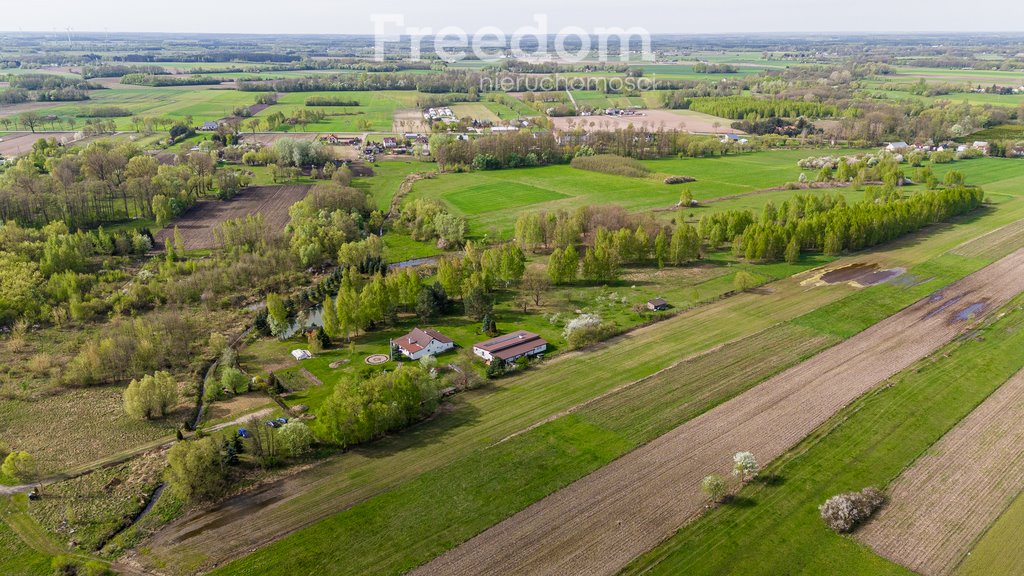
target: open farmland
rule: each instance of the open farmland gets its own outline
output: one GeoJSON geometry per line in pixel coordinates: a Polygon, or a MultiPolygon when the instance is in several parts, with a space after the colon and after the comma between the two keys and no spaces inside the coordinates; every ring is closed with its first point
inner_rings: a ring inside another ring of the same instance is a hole
{"type": "MultiPolygon", "coordinates": [[[[235,551],[271,541],[314,518],[329,517],[220,572],[227,574],[294,570],[298,566],[312,571],[338,565],[339,557],[325,552],[344,542],[346,573],[400,572],[425,561],[634,447],[630,443],[610,453],[597,447],[617,439],[596,425],[560,419],[524,434],[514,434],[600,394],[649,375],[679,360],[820,308],[824,314],[810,313],[801,325],[830,327],[826,332],[853,333],[894,312],[935,288],[981,265],[957,260],[956,267],[944,258],[914,271],[920,278],[933,280],[917,287],[878,286],[859,293],[846,305],[852,290],[845,284],[812,289],[800,288],[798,279],[775,282],[764,292],[732,298],[633,333],[587,353],[560,355],[541,370],[498,382],[496,390],[457,397],[452,411],[403,435],[351,452],[260,496],[260,502],[238,500],[189,521],[153,540],[152,561],[172,563],[175,571],[237,556],[235,551]],[[553,451],[567,455],[602,454],[597,463],[569,465],[568,455],[556,472],[550,465],[553,451]],[[237,529],[257,510],[264,520],[259,531],[237,529]],[[593,365],[617,365],[616,371],[594,373],[593,365]],[[499,450],[482,448],[512,435],[499,450]],[[698,331],[687,329],[695,323],[708,328],[698,331]],[[376,496],[348,510],[349,506],[372,495],[376,496]],[[373,456],[383,450],[388,459],[373,456]],[[431,472],[413,481],[417,473],[431,472]]],[[[908,238],[887,250],[858,256],[891,265],[924,260],[989,229],[991,215],[908,238]]],[[[787,338],[773,334],[780,343],[787,338]]]]}
{"type": "MultiPolygon", "coordinates": [[[[114,106],[128,110],[132,115],[144,117],[164,117],[181,121],[191,116],[194,126],[207,121],[213,121],[230,116],[236,107],[252,105],[256,94],[209,86],[175,87],[150,87],[132,86],[115,89],[96,91],[88,101],[62,103],[47,109],[46,113],[65,118],[75,117],[81,126],[84,120],[81,115],[85,110],[105,106],[114,106]]],[[[109,119],[114,121],[118,130],[135,130],[131,117],[118,117],[109,119]]]]}
{"type": "MultiPolygon", "coordinates": [[[[349,133],[373,131],[386,132],[392,131],[396,126],[396,111],[416,108],[423,94],[413,90],[394,90],[388,91],[299,92],[282,94],[276,105],[270,107],[256,115],[259,119],[278,112],[288,116],[306,108],[325,113],[325,118],[319,122],[309,124],[305,127],[284,125],[278,129],[282,131],[308,131],[349,133]],[[323,106],[307,107],[305,104],[308,98],[323,97],[335,100],[358,103],[358,106],[323,106]]],[[[401,131],[414,131],[417,125],[411,125],[401,131]]],[[[243,93],[248,95],[250,102],[255,93],[243,93]]]]}
{"type": "Polygon", "coordinates": [[[958,576],[1014,576],[1019,573],[1019,567],[1024,565],[1024,534],[1020,529],[1024,522],[1024,493],[1021,493],[999,518],[995,523],[991,525],[955,571],[958,576]]]}
{"type": "Polygon", "coordinates": [[[668,130],[682,130],[695,133],[743,133],[730,127],[731,120],[687,110],[642,109],[637,111],[637,115],[627,116],[610,116],[600,115],[550,118],[557,129],[569,131],[578,128],[608,130],[613,130],[631,125],[637,128],[644,127],[653,130],[661,128],[668,130]]]}
{"type": "Polygon", "coordinates": [[[1024,488],[1024,456],[1020,449],[1024,436],[1024,372],[1020,372],[1004,384],[897,480],[889,489],[889,504],[857,536],[880,554],[917,572],[929,576],[950,574],[975,541],[1024,488]]]}
{"type": "Polygon", "coordinates": [[[767,462],[781,455],[846,405],[889,377],[913,364],[974,324],[964,311],[976,310],[975,314],[998,307],[1024,290],[1024,248],[861,333],[708,412],[527,509],[416,571],[420,574],[449,574],[506,573],[510,567],[532,573],[584,574],[612,574],[702,512],[706,500],[699,488],[701,479],[710,473],[726,474],[729,470],[728,455],[748,449],[767,462]]]}
{"type": "MultiPolygon", "coordinates": [[[[644,161],[654,172],[649,178],[636,178],[586,171],[563,165],[534,168],[441,175],[436,178],[417,182],[410,197],[438,198],[452,206],[454,213],[467,218],[472,234],[510,235],[515,220],[524,207],[551,211],[561,209],[571,210],[588,204],[618,204],[632,211],[673,207],[677,204],[681,190],[689,189],[698,201],[752,192],[796,181],[802,171],[797,165],[798,160],[807,156],[806,150],[764,152],[715,158],[687,158],[644,161]],[[663,179],[670,175],[684,175],[696,178],[696,182],[681,186],[664,184],[663,179]]],[[[769,198],[749,198],[743,201],[713,208],[727,209],[746,204],[761,206],[769,199],[775,200],[797,193],[793,191],[778,191],[769,198]]],[[[833,150],[833,154],[856,153],[850,150],[833,150]]],[[[697,209],[694,215],[698,217],[703,209],[697,209]]]]}
{"type": "Polygon", "coordinates": [[[30,152],[34,143],[38,140],[45,138],[55,138],[59,142],[71,142],[74,138],[76,133],[70,132],[40,132],[36,133],[12,133],[0,136],[0,156],[7,157],[15,157],[30,152]]]}
{"type": "Polygon", "coordinates": [[[221,223],[229,219],[242,218],[249,214],[261,214],[268,228],[275,232],[283,230],[288,221],[288,210],[291,205],[304,198],[310,187],[306,185],[292,185],[288,186],[264,186],[247,188],[230,200],[224,201],[211,200],[200,202],[166,228],[156,234],[155,239],[160,244],[173,237],[174,229],[179,229],[186,250],[210,249],[218,246],[215,233],[221,223]]]}
{"type": "MultiPolygon", "coordinates": [[[[733,573],[762,576],[790,573],[842,576],[880,575],[909,576],[911,571],[877,555],[855,539],[833,533],[823,523],[817,506],[833,495],[870,486],[885,487],[1024,365],[1024,358],[1016,352],[1024,343],[1022,297],[1018,297],[990,324],[981,329],[980,338],[961,338],[896,376],[837,415],[789,453],[763,470],[763,478],[744,487],[731,505],[718,506],[631,565],[625,574],[703,575],[733,573]]],[[[997,552],[990,547],[989,563],[1002,569],[981,574],[1016,573],[1006,561],[1016,553],[1013,549],[997,552]]],[[[1019,525],[1011,532],[1003,531],[1002,545],[1019,541],[1019,525]]]]}

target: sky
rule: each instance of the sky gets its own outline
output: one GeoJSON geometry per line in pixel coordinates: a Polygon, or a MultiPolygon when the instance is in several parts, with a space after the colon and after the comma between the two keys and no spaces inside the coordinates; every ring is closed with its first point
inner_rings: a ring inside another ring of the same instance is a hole
{"type": "Polygon", "coordinates": [[[441,1],[417,0],[355,1],[349,0],[111,0],[0,0],[0,31],[81,31],[215,33],[320,34],[373,34],[372,13],[402,14],[405,26],[386,28],[390,33],[408,26],[431,27],[434,32],[451,25],[472,33],[486,26],[496,26],[509,35],[521,27],[535,25],[534,14],[547,14],[551,34],[571,25],[592,33],[598,27],[641,27],[652,33],[706,34],[756,32],[900,32],[933,31],[978,32],[1024,32],[1024,3],[1019,0],[986,0],[973,5],[957,0],[642,0],[631,2],[600,0],[445,0],[441,1]]]}

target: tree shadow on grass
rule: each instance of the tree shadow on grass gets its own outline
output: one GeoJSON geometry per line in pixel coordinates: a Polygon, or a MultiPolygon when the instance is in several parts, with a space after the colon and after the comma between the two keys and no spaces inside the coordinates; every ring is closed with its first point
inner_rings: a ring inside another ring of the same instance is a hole
{"type": "Polygon", "coordinates": [[[746,509],[752,508],[757,505],[756,501],[752,498],[744,496],[735,496],[725,503],[727,506],[732,507],[746,509]]]}

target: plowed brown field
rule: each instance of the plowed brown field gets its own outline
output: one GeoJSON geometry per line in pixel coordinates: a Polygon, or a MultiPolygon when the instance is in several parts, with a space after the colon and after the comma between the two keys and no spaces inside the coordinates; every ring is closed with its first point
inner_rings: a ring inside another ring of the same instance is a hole
{"type": "Polygon", "coordinates": [[[471,575],[482,574],[613,574],[700,514],[706,504],[699,487],[702,478],[711,473],[728,474],[733,452],[751,450],[763,464],[778,457],[853,400],[970,328],[979,318],[1024,290],[1024,248],[919,302],[842,343],[732,399],[517,514],[413,572],[417,574],[471,575]]]}
{"type": "Polygon", "coordinates": [[[155,236],[157,248],[161,248],[165,240],[172,238],[174,227],[178,227],[186,250],[208,249],[218,247],[214,232],[222,222],[229,219],[242,218],[249,214],[262,214],[269,229],[277,233],[283,230],[289,219],[288,210],[291,205],[304,198],[310,187],[309,185],[293,185],[291,186],[268,186],[247,188],[230,200],[222,201],[215,200],[200,202],[166,228],[158,232],[155,236]]]}
{"type": "Polygon", "coordinates": [[[930,576],[950,574],[980,536],[1024,488],[1024,382],[1024,370],[1010,379],[895,481],[890,491],[890,502],[871,523],[858,532],[858,537],[880,554],[916,572],[930,576]]]}

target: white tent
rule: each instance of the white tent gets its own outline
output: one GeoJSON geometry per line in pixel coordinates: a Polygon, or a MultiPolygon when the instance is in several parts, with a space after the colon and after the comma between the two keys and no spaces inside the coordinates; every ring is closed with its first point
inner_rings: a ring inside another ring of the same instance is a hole
{"type": "Polygon", "coordinates": [[[310,351],[302,349],[296,349],[291,352],[293,357],[297,360],[302,360],[309,359],[313,357],[310,351]]]}

